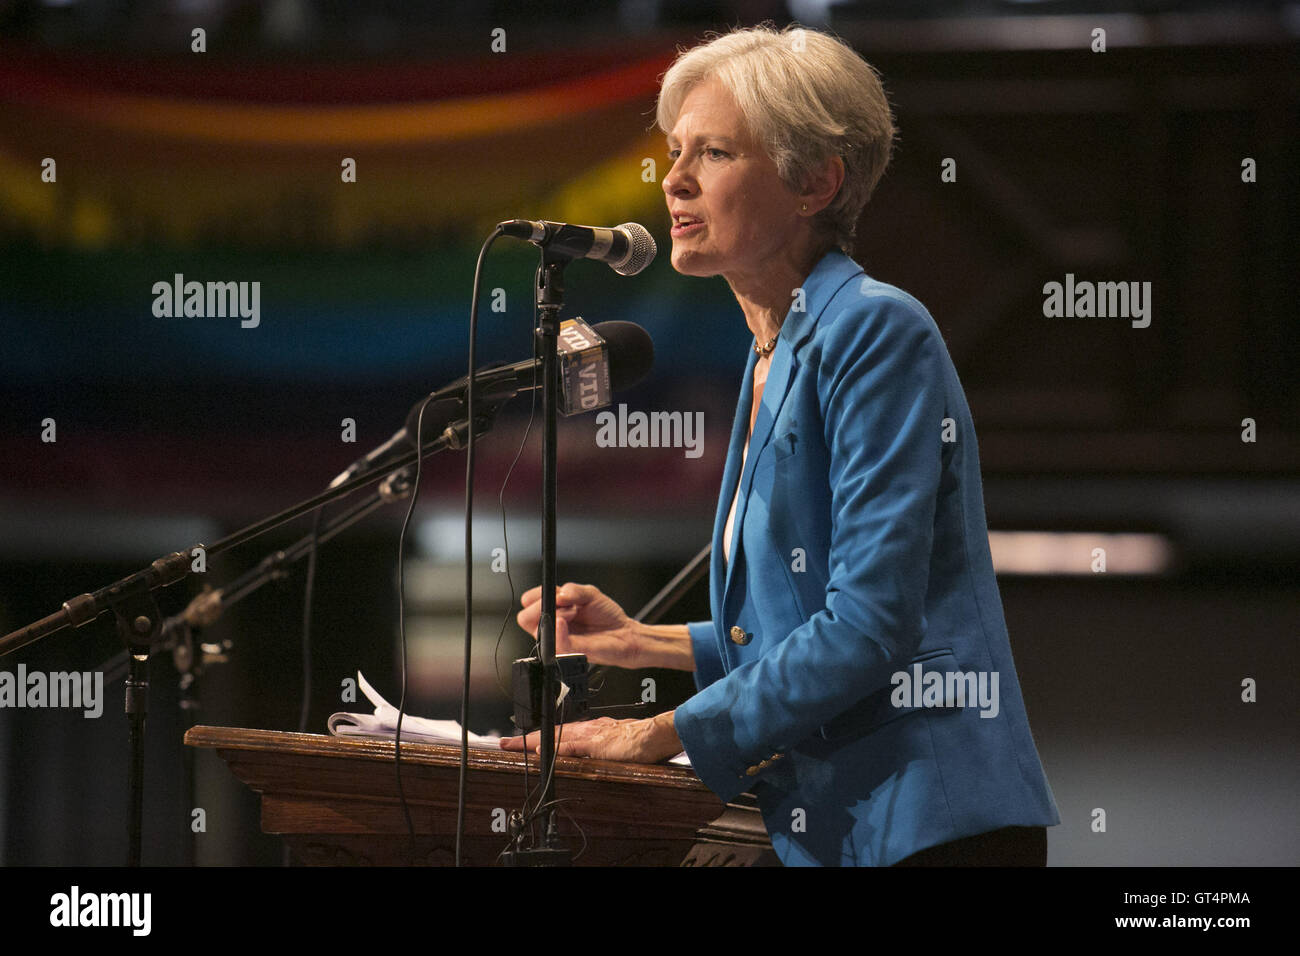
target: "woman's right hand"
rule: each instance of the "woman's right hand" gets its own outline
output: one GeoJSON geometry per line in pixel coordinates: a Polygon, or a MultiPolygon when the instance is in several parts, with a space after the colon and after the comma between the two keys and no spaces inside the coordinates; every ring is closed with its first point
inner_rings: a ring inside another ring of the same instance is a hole
{"type": "MultiPolygon", "coordinates": [[[[630,669],[643,666],[639,659],[641,642],[636,621],[629,617],[617,603],[594,586],[569,582],[557,589],[556,653],[584,653],[591,664],[616,666],[630,669]]],[[[542,609],[542,590],[539,585],[524,593],[521,598],[522,609],[517,616],[518,626],[536,638],[542,609]]]]}

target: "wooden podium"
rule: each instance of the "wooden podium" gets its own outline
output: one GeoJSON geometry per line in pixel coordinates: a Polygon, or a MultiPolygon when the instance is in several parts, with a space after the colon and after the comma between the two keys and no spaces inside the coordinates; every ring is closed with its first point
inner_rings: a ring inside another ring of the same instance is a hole
{"type": "MultiPolygon", "coordinates": [[[[187,746],[215,749],[235,775],[262,797],[262,831],[283,837],[298,862],[309,865],[453,865],[460,752],[455,746],[402,743],[402,782],[416,835],[414,850],[399,801],[391,741],[196,725],[184,735],[187,746]]],[[[731,866],[778,865],[756,806],[749,795],[725,807],[689,768],[559,757],[556,768],[557,796],[561,801],[560,828],[579,866],[731,866]]],[[[471,749],[469,753],[463,860],[468,865],[493,865],[509,838],[501,829],[503,817],[524,804],[523,754],[471,749]]],[[[529,790],[539,783],[537,755],[528,755],[529,790]]]]}

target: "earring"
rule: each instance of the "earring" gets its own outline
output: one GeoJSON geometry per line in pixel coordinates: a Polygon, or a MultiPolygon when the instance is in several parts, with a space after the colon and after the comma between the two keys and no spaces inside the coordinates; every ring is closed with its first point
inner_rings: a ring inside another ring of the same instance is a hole
{"type": "Polygon", "coordinates": [[[803,203],[801,207],[802,211],[806,212],[808,207],[806,203],[803,203]]]}

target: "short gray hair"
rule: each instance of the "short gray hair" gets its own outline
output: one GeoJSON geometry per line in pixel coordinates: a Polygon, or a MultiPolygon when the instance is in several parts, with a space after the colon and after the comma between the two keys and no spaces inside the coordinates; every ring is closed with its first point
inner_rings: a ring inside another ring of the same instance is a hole
{"type": "Polygon", "coordinates": [[[811,172],[832,156],[839,156],[845,164],[845,180],[834,200],[814,218],[814,227],[825,236],[828,248],[833,244],[852,257],[857,222],[889,162],[897,130],[878,72],[842,40],[817,31],[790,25],[780,32],[767,23],[753,28],[735,29],[688,50],[682,50],[662,80],[657,106],[657,124],[667,136],[675,125],[684,99],[697,84],[716,77],[734,98],[751,133],[773,161],[783,182],[794,191],[802,188],[811,172]]]}

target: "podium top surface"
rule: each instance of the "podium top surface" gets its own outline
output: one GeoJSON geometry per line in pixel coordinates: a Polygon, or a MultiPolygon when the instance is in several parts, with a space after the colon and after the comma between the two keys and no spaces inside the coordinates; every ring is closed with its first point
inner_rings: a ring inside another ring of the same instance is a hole
{"type": "MultiPolygon", "coordinates": [[[[225,756],[238,752],[247,757],[312,757],[344,760],[394,762],[394,741],[385,739],[300,733],[257,729],[198,725],[186,732],[183,742],[190,747],[213,749],[225,756]]],[[[557,758],[556,777],[704,792],[709,792],[691,768],[672,765],[631,763],[562,756],[557,758]]],[[[459,746],[404,742],[401,748],[402,766],[459,767],[461,752],[459,746]]],[[[469,748],[468,767],[475,772],[518,774],[523,767],[525,754],[484,748],[469,748]]],[[[529,754],[529,770],[537,770],[537,755],[529,754]]]]}

